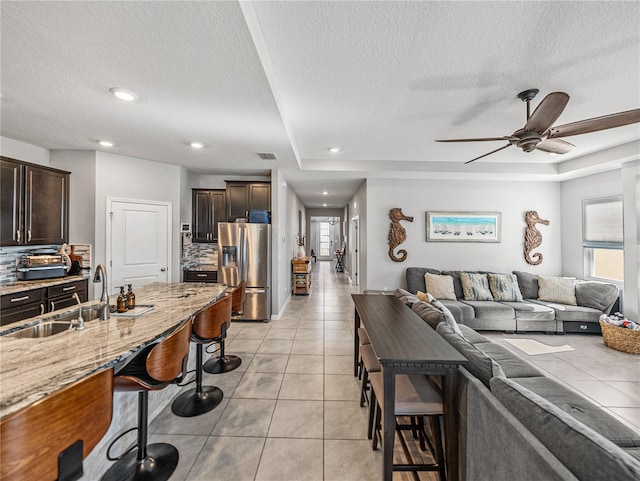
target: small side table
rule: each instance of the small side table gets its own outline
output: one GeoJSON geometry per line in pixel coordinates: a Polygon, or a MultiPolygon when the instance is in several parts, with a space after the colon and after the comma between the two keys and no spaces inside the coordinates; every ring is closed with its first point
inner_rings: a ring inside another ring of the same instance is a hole
{"type": "Polygon", "coordinates": [[[310,275],[311,267],[311,256],[307,256],[302,258],[295,258],[291,260],[293,273],[292,282],[292,291],[294,295],[309,295],[311,287],[311,273],[310,275]]]}

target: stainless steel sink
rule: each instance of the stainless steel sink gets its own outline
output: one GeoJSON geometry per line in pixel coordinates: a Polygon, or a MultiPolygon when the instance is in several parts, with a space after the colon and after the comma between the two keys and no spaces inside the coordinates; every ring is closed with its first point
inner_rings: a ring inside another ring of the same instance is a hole
{"type": "MultiPolygon", "coordinates": [[[[45,318],[34,324],[25,326],[16,330],[0,335],[13,338],[43,338],[55,335],[70,329],[73,329],[78,318],[78,308],[61,314],[53,314],[45,318]]],[[[85,323],[98,318],[100,305],[96,304],[97,305],[83,306],[82,311],[82,316],[85,323]]]]}
{"type": "Polygon", "coordinates": [[[70,321],[45,321],[7,334],[4,336],[15,338],[42,338],[51,336],[70,329],[70,321]]]}

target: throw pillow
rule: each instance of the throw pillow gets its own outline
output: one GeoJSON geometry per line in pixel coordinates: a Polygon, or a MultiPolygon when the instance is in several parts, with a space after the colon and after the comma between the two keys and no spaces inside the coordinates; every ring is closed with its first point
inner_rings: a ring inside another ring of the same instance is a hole
{"type": "Polygon", "coordinates": [[[491,292],[486,274],[462,272],[460,275],[463,291],[464,299],[468,301],[493,301],[493,296],[491,292]]]}
{"type": "Polygon", "coordinates": [[[399,288],[392,293],[402,302],[410,307],[414,302],[418,301],[417,297],[413,294],[403,289],[399,288]]]}
{"type": "Polygon", "coordinates": [[[447,275],[438,275],[429,273],[425,273],[425,283],[427,292],[437,299],[443,299],[456,300],[452,277],[447,275]]]}
{"type": "Polygon", "coordinates": [[[516,276],[520,290],[521,288],[522,297],[525,299],[537,299],[539,287],[538,282],[538,276],[536,275],[521,271],[513,271],[513,274],[516,276]]]}
{"type": "Polygon", "coordinates": [[[422,319],[434,329],[436,328],[439,323],[445,321],[443,313],[438,309],[431,304],[427,302],[421,302],[413,303],[412,309],[415,313],[419,315],[422,319]]]}
{"type": "Polygon", "coordinates": [[[518,283],[516,276],[512,274],[487,274],[491,292],[495,301],[518,302],[523,301],[522,295],[518,283]]]}
{"type": "Polygon", "coordinates": [[[430,304],[441,311],[446,323],[452,328],[457,335],[464,339],[466,339],[461,330],[458,324],[450,310],[441,302],[439,300],[435,300],[430,304]]]}
{"type": "Polygon", "coordinates": [[[421,301],[425,302],[430,303],[435,299],[431,294],[419,291],[416,293],[416,297],[421,301]]]}
{"type": "Polygon", "coordinates": [[[539,285],[538,300],[569,305],[577,305],[577,301],[575,293],[575,287],[576,279],[572,277],[564,277],[544,276],[540,275],[538,281],[539,285]]]}

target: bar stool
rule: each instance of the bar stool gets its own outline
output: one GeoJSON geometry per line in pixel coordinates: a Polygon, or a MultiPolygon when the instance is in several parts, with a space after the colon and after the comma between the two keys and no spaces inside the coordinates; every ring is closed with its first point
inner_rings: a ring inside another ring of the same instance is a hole
{"type": "MultiPolygon", "coordinates": [[[[355,355],[354,362],[355,363],[354,370],[356,376],[357,374],[358,379],[362,379],[362,372],[363,368],[361,354],[359,348],[358,351],[355,355]]],[[[370,340],[367,332],[364,327],[358,327],[357,332],[359,343],[359,347],[363,345],[370,345],[370,340]]]]}
{"type": "Polygon", "coordinates": [[[183,379],[186,372],[192,323],[190,319],[165,338],[142,349],[114,378],[116,391],[138,391],[138,426],[124,432],[111,443],[107,451],[107,458],[111,461],[116,461],[102,477],[101,481],[167,481],[178,466],[179,455],[177,449],[172,445],[164,443],[147,444],[148,416],[148,391],[164,389],[170,384],[183,379]],[[115,458],[110,455],[111,448],[124,435],[134,430],[138,431],[136,444],[119,457],[115,458]]]}
{"type": "Polygon", "coordinates": [[[83,459],[87,457],[108,430],[112,417],[113,395],[113,367],[92,374],[4,418],[0,424],[0,478],[4,481],[37,480],[46,481],[74,481],[83,476],[83,459]]]}
{"type": "Polygon", "coordinates": [[[381,366],[373,348],[370,344],[362,344],[359,348],[361,361],[362,365],[361,369],[362,375],[361,394],[360,399],[360,406],[363,407],[368,400],[367,393],[370,384],[369,379],[369,373],[377,372],[381,372],[381,366]]]}
{"type": "MultiPolygon", "coordinates": [[[[443,413],[442,397],[425,375],[396,375],[395,404],[395,417],[412,417],[412,424],[401,424],[397,422],[396,426],[401,444],[409,463],[393,465],[393,471],[439,471],[440,481],[446,481],[444,453],[440,423],[443,413]],[[406,430],[418,431],[420,438],[420,448],[426,452],[427,444],[435,462],[431,464],[414,463],[411,456],[402,432],[406,430]],[[428,436],[424,428],[424,417],[429,418],[432,436],[428,436]],[[414,423],[414,417],[418,417],[418,423],[414,423]]],[[[381,408],[384,404],[383,376],[381,372],[371,372],[370,379],[372,390],[370,408],[370,420],[375,410],[375,416],[369,436],[372,441],[372,449],[377,449],[381,426],[381,408]]]]}
{"type": "Polygon", "coordinates": [[[222,326],[221,334],[213,341],[219,344],[219,356],[209,360],[203,366],[204,371],[211,374],[218,374],[232,371],[236,369],[240,366],[242,361],[240,357],[233,355],[229,355],[225,354],[225,341],[227,334],[227,330],[231,322],[231,317],[242,315],[244,311],[244,306],[246,286],[246,281],[243,281],[232,291],[231,296],[232,309],[230,314],[222,326]]]}
{"type": "Polygon", "coordinates": [[[191,341],[196,343],[196,367],[195,388],[179,395],[174,401],[171,408],[175,415],[183,417],[193,417],[210,411],[219,405],[223,398],[223,392],[220,388],[213,386],[202,386],[203,360],[203,345],[208,344],[220,337],[225,320],[230,318],[232,299],[228,296],[224,296],[197,314],[193,320],[191,337],[191,341]]]}

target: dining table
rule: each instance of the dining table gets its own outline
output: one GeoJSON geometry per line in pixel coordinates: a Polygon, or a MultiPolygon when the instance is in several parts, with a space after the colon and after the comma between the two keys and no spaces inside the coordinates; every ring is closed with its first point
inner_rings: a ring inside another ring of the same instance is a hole
{"type": "Polygon", "coordinates": [[[467,364],[467,359],[461,354],[410,308],[393,295],[351,294],[355,306],[354,361],[358,355],[359,342],[358,327],[364,327],[370,340],[371,345],[381,366],[383,378],[384,405],[382,407],[382,481],[393,481],[393,457],[396,426],[395,409],[395,377],[399,374],[419,374],[441,376],[443,407],[446,475],[449,481],[457,481],[459,461],[458,434],[457,377],[459,367],[467,364]]]}

